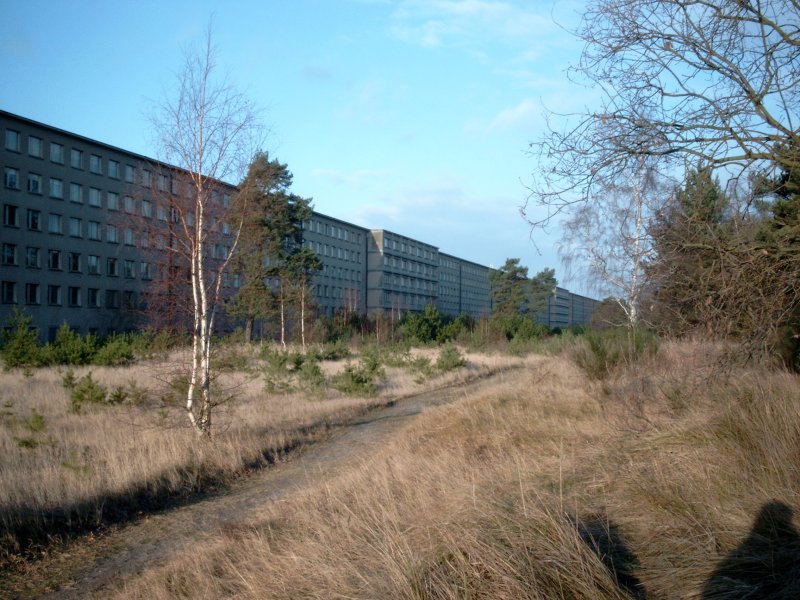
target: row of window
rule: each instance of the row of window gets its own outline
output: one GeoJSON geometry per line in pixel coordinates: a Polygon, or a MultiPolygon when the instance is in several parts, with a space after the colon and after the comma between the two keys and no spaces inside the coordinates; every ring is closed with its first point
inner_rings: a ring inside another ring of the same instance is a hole
{"type": "Polygon", "coordinates": [[[351,231],[342,227],[321,222],[319,219],[311,219],[305,223],[305,229],[310,232],[315,232],[342,240],[361,244],[361,233],[351,231]]]}
{"type": "MultiPolygon", "coordinates": [[[[63,306],[65,299],[67,305],[71,307],[80,307],[84,306],[92,308],[119,308],[123,306],[127,308],[132,308],[136,306],[136,295],[134,291],[102,290],[98,288],[86,288],[85,295],[81,287],[74,286],[44,285],[36,283],[25,283],[24,288],[24,295],[22,299],[25,304],[34,306],[42,304],[42,291],[46,289],[46,303],[51,306],[63,306]],[[101,299],[104,294],[104,301],[101,305],[101,299]],[[66,288],[66,299],[63,293],[66,288]]],[[[0,286],[0,301],[4,304],[15,304],[19,303],[17,282],[11,281],[1,281],[0,286]]]]}
{"type": "MultiPolygon", "coordinates": [[[[76,148],[69,148],[69,165],[73,168],[82,170],[87,166],[89,171],[94,174],[103,175],[104,173],[102,156],[92,153],[88,153],[88,164],[86,166],[84,150],[76,148]]],[[[124,181],[134,183],[136,168],[132,165],[121,165],[117,160],[110,159],[106,161],[106,174],[110,177],[118,179],[124,174],[124,181]]],[[[19,153],[22,151],[22,133],[12,129],[5,129],[4,145],[6,150],[19,153]]],[[[27,152],[29,156],[42,159],[44,155],[45,142],[42,138],[32,135],[27,135],[27,152]]],[[[63,165],[66,161],[67,154],[64,145],[54,142],[49,142],[49,158],[51,162],[63,165]]],[[[142,180],[147,180],[149,185],[149,175],[142,180]]],[[[142,172],[150,174],[146,169],[142,172]]]]}
{"type": "Polygon", "coordinates": [[[433,260],[435,257],[434,252],[403,241],[391,240],[387,237],[384,237],[383,243],[384,249],[398,250],[403,253],[407,253],[413,256],[421,257],[426,260],[433,260]]]}
{"type": "Polygon", "coordinates": [[[388,267],[400,269],[413,273],[417,273],[423,276],[432,277],[434,276],[434,268],[428,265],[427,265],[413,261],[408,261],[404,259],[400,259],[393,256],[388,256],[384,254],[383,260],[384,267],[388,267]]]}
{"type": "MultiPolygon", "coordinates": [[[[129,164],[122,165],[119,161],[108,158],[105,162],[107,169],[103,170],[103,156],[93,153],[85,153],[81,148],[69,148],[69,164],[73,169],[84,170],[87,166],[90,173],[107,176],[114,179],[121,179],[127,183],[138,183],[144,187],[150,187],[154,180],[152,172],[148,169],[140,168],[137,182],[137,167],[129,164]],[[85,163],[88,155],[88,165],[85,163]]],[[[6,150],[21,154],[23,135],[18,131],[8,128],[5,131],[4,145],[6,150]]],[[[165,174],[157,174],[155,181],[159,192],[169,192],[174,195],[178,194],[179,183],[177,178],[173,178],[165,174]]],[[[43,159],[45,144],[43,139],[34,135],[27,135],[27,150],[29,156],[43,159]]],[[[63,144],[50,141],[49,146],[49,157],[51,162],[61,165],[66,164],[67,152],[63,144]]],[[[6,172],[6,187],[19,190],[19,170],[8,168],[6,172]]],[[[28,177],[28,192],[41,193],[41,175],[30,173],[28,177]]],[[[224,193],[222,200],[223,206],[227,208],[230,203],[230,194],[224,193]]],[[[216,201],[217,192],[212,193],[212,201],[216,201]]]]}
{"type": "Polygon", "coordinates": [[[419,290],[433,294],[438,287],[438,284],[430,281],[426,281],[415,278],[393,275],[390,276],[387,274],[382,277],[383,285],[389,285],[393,286],[419,290]]]}
{"type": "Polygon", "coordinates": [[[362,272],[360,271],[345,269],[328,265],[323,265],[321,275],[356,282],[362,281],[362,272]]]}
{"type": "Polygon", "coordinates": [[[340,259],[353,262],[361,263],[361,253],[345,248],[338,247],[309,240],[305,243],[307,247],[312,250],[319,256],[323,256],[340,259]]]}
{"type": "MultiPolygon", "coordinates": [[[[47,269],[54,271],[62,271],[65,267],[71,273],[83,273],[83,266],[82,253],[76,252],[66,252],[54,249],[47,249],[47,269]]],[[[106,257],[105,275],[115,277],[120,275],[120,265],[123,278],[132,278],[136,276],[136,261],[128,259],[121,259],[114,257],[106,257]]],[[[44,255],[40,247],[25,246],[24,263],[26,268],[42,268],[42,259],[44,255]]],[[[3,266],[19,266],[19,247],[15,244],[3,243],[1,259],[3,266]]],[[[101,268],[102,259],[99,255],[87,254],[85,258],[86,272],[91,275],[102,275],[101,268]]],[[[139,261],[139,277],[144,280],[152,279],[152,266],[150,262],[139,261]]]]}

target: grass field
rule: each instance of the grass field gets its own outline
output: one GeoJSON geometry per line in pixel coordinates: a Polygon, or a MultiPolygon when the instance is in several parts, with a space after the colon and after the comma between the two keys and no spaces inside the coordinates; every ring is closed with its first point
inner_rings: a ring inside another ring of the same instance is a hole
{"type": "MultiPolygon", "coordinates": [[[[246,470],[280,459],[283,453],[311,441],[363,411],[398,396],[465,377],[470,377],[520,361],[512,358],[472,356],[468,367],[415,382],[419,377],[402,368],[387,368],[374,396],[348,396],[326,386],[310,394],[295,388],[277,394],[265,391],[264,364],[255,349],[235,348],[220,358],[220,363],[238,365],[225,371],[215,383],[221,399],[229,399],[214,411],[215,434],[211,443],[196,436],[188,426],[174,382],[186,358],[178,352],[160,360],[143,362],[131,367],[85,367],[72,370],[49,368],[35,370],[30,378],[17,371],[0,373],[0,550],[7,556],[59,534],[84,530],[100,523],[125,520],[141,511],[153,509],[225,482],[246,470]],[[64,384],[65,375],[78,382],[91,372],[91,380],[109,393],[120,387],[128,396],[118,403],[82,402],[76,406],[64,384]]],[[[321,370],[329,378],[342,370],[346,361],[322,361],[321,370]]]]}
{"type": "Polygon", "coordinates": [[[117,598],[593,598],[800,598],[799,542],[791,512],[797,510],[800,479],[800,388],[797,376],[754,368],[718,369],[717,349],[702,345],[664,343],[655,356],[600,380],[590,379],[566,357],[539,358],[492,392],[426,413],[362,467],[236,529],[219,532],[215,540],[124,585],[117,598]]]}
{"type": "MultiPolygon", "coordinates": [[[[721,348],[690,342],[662,342],[656,350],[604,373],[588,367],[586,343],[579,340],[556,356],[468,356],[469,367],[417,384],[418,376],[400,367],[387,367],[383,392],[393,395],[522,363],[493,389],[423,413],[354,469],[288,500],[265,508],[257,519],[217,531],[211,539],[102,595],[120,598],[510,598],[800,598],[800,541],[794,514],[800,506],[800,378],[754,365],[720,366],[721,348]]],[[[3,427],[2,449],[20,461],[2,474],[17,487],[3,485],[3,507],[35,498],[45,506],[57,496],[47,486],[59,486],[80,498],[116,486],[134,486],[172,469],[178,483],[187,464],[208,464],[232,473],[263,453],[265,433],[277,448],[292,438],[286,432],[345,417],[383,398],[351,399],[330,391],[316,400],[300,395],[266,397],[261,383],[240,372],[239,399],[219,415],[219,446],[204,447],[182,428],[148,423],[155,411],[125,406],[98,409],[87,414],[69,415],[57,372],[4,381],[6,399],[11,385],[28,404],[12,406],[17,424],[3,427]],[[84,473],[60,463],[82,444],[92,449],[79,457],[95,466],[84,473]],[[21,422],[33,408],[45,418],[46,430],[30,433],[21,422]],[[55,443],[28,448],[13,439],[25,435],[55,438],[55,443]],[[81,442],[67,444],[67,434],[81,442]]],[[[138,371],[97,371],[96,379],[135,377],[138,371]]],[[[326,365],[330,376],[342,366],[326,365]]]]}

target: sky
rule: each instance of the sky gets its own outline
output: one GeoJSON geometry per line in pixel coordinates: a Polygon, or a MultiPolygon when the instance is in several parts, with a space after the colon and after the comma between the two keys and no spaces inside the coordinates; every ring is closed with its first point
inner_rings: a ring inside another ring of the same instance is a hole
{"type": "Polygon", "coordinates": [[[545,133],[545,113],[583,110],[592,93],[569,80],[566,70],[580,59],[581,45],[569,32],[578,25],[582,4],[581,0],[141,0],[1,0],[4,33],[0,39],[0,109],[157,159],[159,155],[149,117],[158,101],[173,94],[187,49],[202,43],[211,22],[218,70],[255,103],[268,132],[263,149],[286,165],[294,175],[292,192],[311,199],[316,211],[369,228],[390,230],[438,246],[440,250],[487,266],[501,266],[508,257],[520,258],[531,274],[552,266],[561,285],[586,294],[584,282],[566,279],[558,257],[559,227],[533,231],[519,213],[537,165],[528,147],[545,133]]]}

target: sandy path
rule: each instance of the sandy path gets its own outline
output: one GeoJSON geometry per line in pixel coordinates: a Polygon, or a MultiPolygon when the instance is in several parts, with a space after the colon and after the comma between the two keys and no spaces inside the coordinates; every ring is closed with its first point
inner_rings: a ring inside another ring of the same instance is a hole
{"type": "Polygon", "coordinates": [[[397,400],[394,404],[371,411],[326,439],[299,452],[286,462],[260,471],[241,481],[225,492],[191,504],[149,516],[102,537],[75,544],[76,548],[51,559],[52,565],[40,564],[37,572],[61,573],[50,580],[50,588],[59,588],[41,597],[51,599],[84,598],[93,594],[102,595],[102,590],[122,578],[133,576],[151,564],[164,562],[190,544],[214,535],[222,528],[232,526],[246,519],[265,504],[283,500],[307,485],[319,483],[359,464],[370,451],[406,423],[427,408],[447,403],[495,385],[505,377],[502,371],[482,379],[427,392],[397,400]]]}

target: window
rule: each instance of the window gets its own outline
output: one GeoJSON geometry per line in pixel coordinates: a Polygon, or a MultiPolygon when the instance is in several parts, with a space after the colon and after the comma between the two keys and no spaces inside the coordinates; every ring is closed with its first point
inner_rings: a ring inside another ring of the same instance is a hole
{"type": "Polygon", "coordinates": [[[2,248],[2,265],[17,265],[17,246],[14,244],[3,243],[2,248]]]}
{"type": "Polygon", "coordinates": [[[158,178],[158,190],[162,192],[166,192],[168,185],[168,178],[164,175],[159,173],[158,178]]]}
{"type": "Polygon", "coordinates": [[[118,234],[118,230],[116,226],[108,224],[106,230],[106,240],[111,243],[119,243],[118,234]]]}
{"type": "Polygon", "coordinates": [[[126,245],[134,246],[135,242],[135,238],[133,230],[127,227],[124,231],[123,240],[126,245]]]}
{"type": "Polygon", "coordinates": [[[92,288],[87,289],[87,306],[89,307],[96,308],[100,307],[100,294],[98,289],[92,288]]]}
{"type": "Polygon", "coordinates": [[[95,221],[88,221],[87,228],[87,239],[99,241],[101,239],[100,232],[100,223],[95,221]]]}
{"type": "Polygon", "coordinates": [[[118,264],[118,258],[107,258],[107,270],[106,272],[107,276],[111,276],[115,277],[119,275],[118,264]]]}
{"type": "Polygon", "coordinates": [[[17,302],[16,287],[16,282],[3,281],[0,285],[0,294],[3,304],[12,304],[17,302]]]}
{"type": "Polygon", "coordinates": [[[48,268],[52,270],[62,270],[61,255],[61,250],[52,250],[52,249],[48,251],[48,268]]]}
{"type": "Polygon", "coordinates": [[[90,206],[97,207],[101,207],[101,190],[96,188],[89,188],[89,194],[88,201],[90,206]]]}
{"type": "Polygon", "coordinates": [[[108,159],[108,176],[112,178],[119,179],[120,167],[120,163],[114,160],[108,159]]]}
{"type": "Polygon", "coordinates": [[[27,226],[29,230],[41,231],[41,214],[39,210],[31,209],[27,209],[27,226]]]}
{"type": "Polygon", "coordinates": [[[133,278],[134,276],[135,263],[131,260],[123,260],[123,276],[127,278],[133,278]]]}
{"type": "Polygon", "coordinates": [[[81,272],[80,257],[80,253],[74,252],[68,252],[68,267],[70,272],[78,273],[81,272]]]}
{"type": "Polygon", "coordinates": [[[107,206],[109,210],[119,210],[119,197],[117,193],[113,192],[107,192],[107,206]]]}
{"type": "Polygon", "coordinates": [[[36,305],[40,304],[40,285],[35,283],[25,283],[25,303],[29,305],[36,305]]]}
{"type": "Polygon", "coordinates": [[[79,287],[68,287],[68,301],[69,305],[77,307],[81,306],[81,302],[80,289],[79,287]]]}
{"type": "Polygon", "coordinates": [[[53,285],[48,285],[48,305],[59,306],[62,304],[61,295],[61,286],[53,285]]]}
{"type": "Polygon", "coordinates": [[[6,167],[4,173],[4,183],[5,187],[12,189],[19,189],[19,174],[18,170],[14,168],[6,167]]]}
{"type": "Polygon", "coordinates": [[[26,267],[31,268],[40,268],[40,249],[35,247],[26,247],[26,267]]]}
{"type": "Polygon", "coordinates": [[[55,163],[62,164],[64,163],[64,149],[63,145],[57,143],[51,142],[50,145],[50,160],[55,163]]]}
{"type": "Polygon", "coordinates": [[[179,192],[178,187],[178,182],[176,179],[172,179],[170,183],[170,190],[172,195],[178,195],[179,192]]]}
{"type": "Polygon", "coordinates": [[[135,178],[135,168],[131,165],[125,165],[125,175],[124,180],[129,183],[133,183],[135,178]]]}
{"type": "Polygon", "coordinates": [[[148,169],[143,169],[142,172],[141,177],[142,181],[141,182],[144,187],[148,187],[150,186],[152,181],[151,177],[151,173],[148,169]]]}
{"type": "Polygon", "coordinates": [[[130,214],[133,214],[135,210],[135,202],[133,197],[125,195],[124,200],[124,211],[130,214]]]}
{"type": "Polygon", "coordinates": [[[144,231],[140,233],[139,238],[139,244],[141,248],[149,248],[149,233],[146,231],[144,231]]]}
{"type": "Polygon", "coordinates": [[[126,308],[136,308],[136,296],[134,292],[130,291],[123,291],[123,306],[126,308]]]}
{"type": "Polygon", "coordinates": [[[43,140],[38,137],[28,135],[28,151],[30,156],[39,158],[43,158],[43,140]]]}
{"type": "Polygon", "coordinates": [[[75,237],[82,237],[82,223],[80,218],[73,217],[69,217],[68,226],[68,232],[70,236],[75,237]]]}
{"type": "Polygon", "coordinates": [[[99,155],[91,154],[89,158],[89,169],[91,173],[98,174],[102,174],[102,159],[99,155]]]}
{"type": "Polygon", "coordinates": [[[69,194],[69,198],[71,202],[79,203],[83,203],[82,187],[80,184],[74,183],[70,183],[69,194]]]}
{"type": "Polygon", "coordinates": [[[96,255],[87,255],[87,273],[93,275],[100,275],[100,257],[96,255]]]}
{"type": "Polygon", "coordinates": [[[230,229],[228,223],[223,222],[222,225],[222,233],[226,235],[227,235],[230,233],[230,229]]]}
{"type": "Polygon", "coordinates": [[[48,217],[48,232],[55,234],[63,234],[63,228],[62,215],[50,213],[48,217]]]}
{"type": "Polygon", "coordinates": [[[83,155],[82,151],[74,148],[72,148],[70,154],[70,163],[71,167],[78,169],[83,169],[82,162],[82,155],[83,155]]]}
{"type": "Polygon", "coordinates": [[[20,150],[20,133],[14,130],[6,129],[5,136],[5,148],[12,151],[19,152],[20,150]]]}
{"type": "Polygon", "coordinates": [[[167,219],[167,212],[166,207],[162,206],[163,205],[158,205],[157,208],[157,216],[158,220],[162,221],[166,221],[167,219]]]}
{"type": "Polygon", "coordinates": [[[148,217],[148,218],[152,216],[152,203],[146,200],[142,200],[141,205],[141,212],[143,217],[148,217]]]}
{"type": "Polygon", "coordinates": [[[120,304],[120,294],[118,290],[106,290],[106,308],[119,308],[120,304]]]}
{"type": "Polygon", "coordinates": [[[18,207],[13,205],[7,204],[3,204],[3,225],[11,227],[18,227],[18,207]]]}
{"type": "Polygon", "coordinates": [[[63,180],[55,178],[50,178],[49,183],[49,193],[52,198],[63,199],[63,180]]]}
{"type": "Polygon", "coordinates": [[[151,263],[147,262],[140,262],[140,278],[144,280],[148,280],[152,279],[151,263]]]}
{"type": "Polygon", "coordinates": [[[37,194],[41,194],[42,186],[41,184],[42,180],[41,175],[32,173],[28,173],[27,188],[28,192],[37,194]]]}

